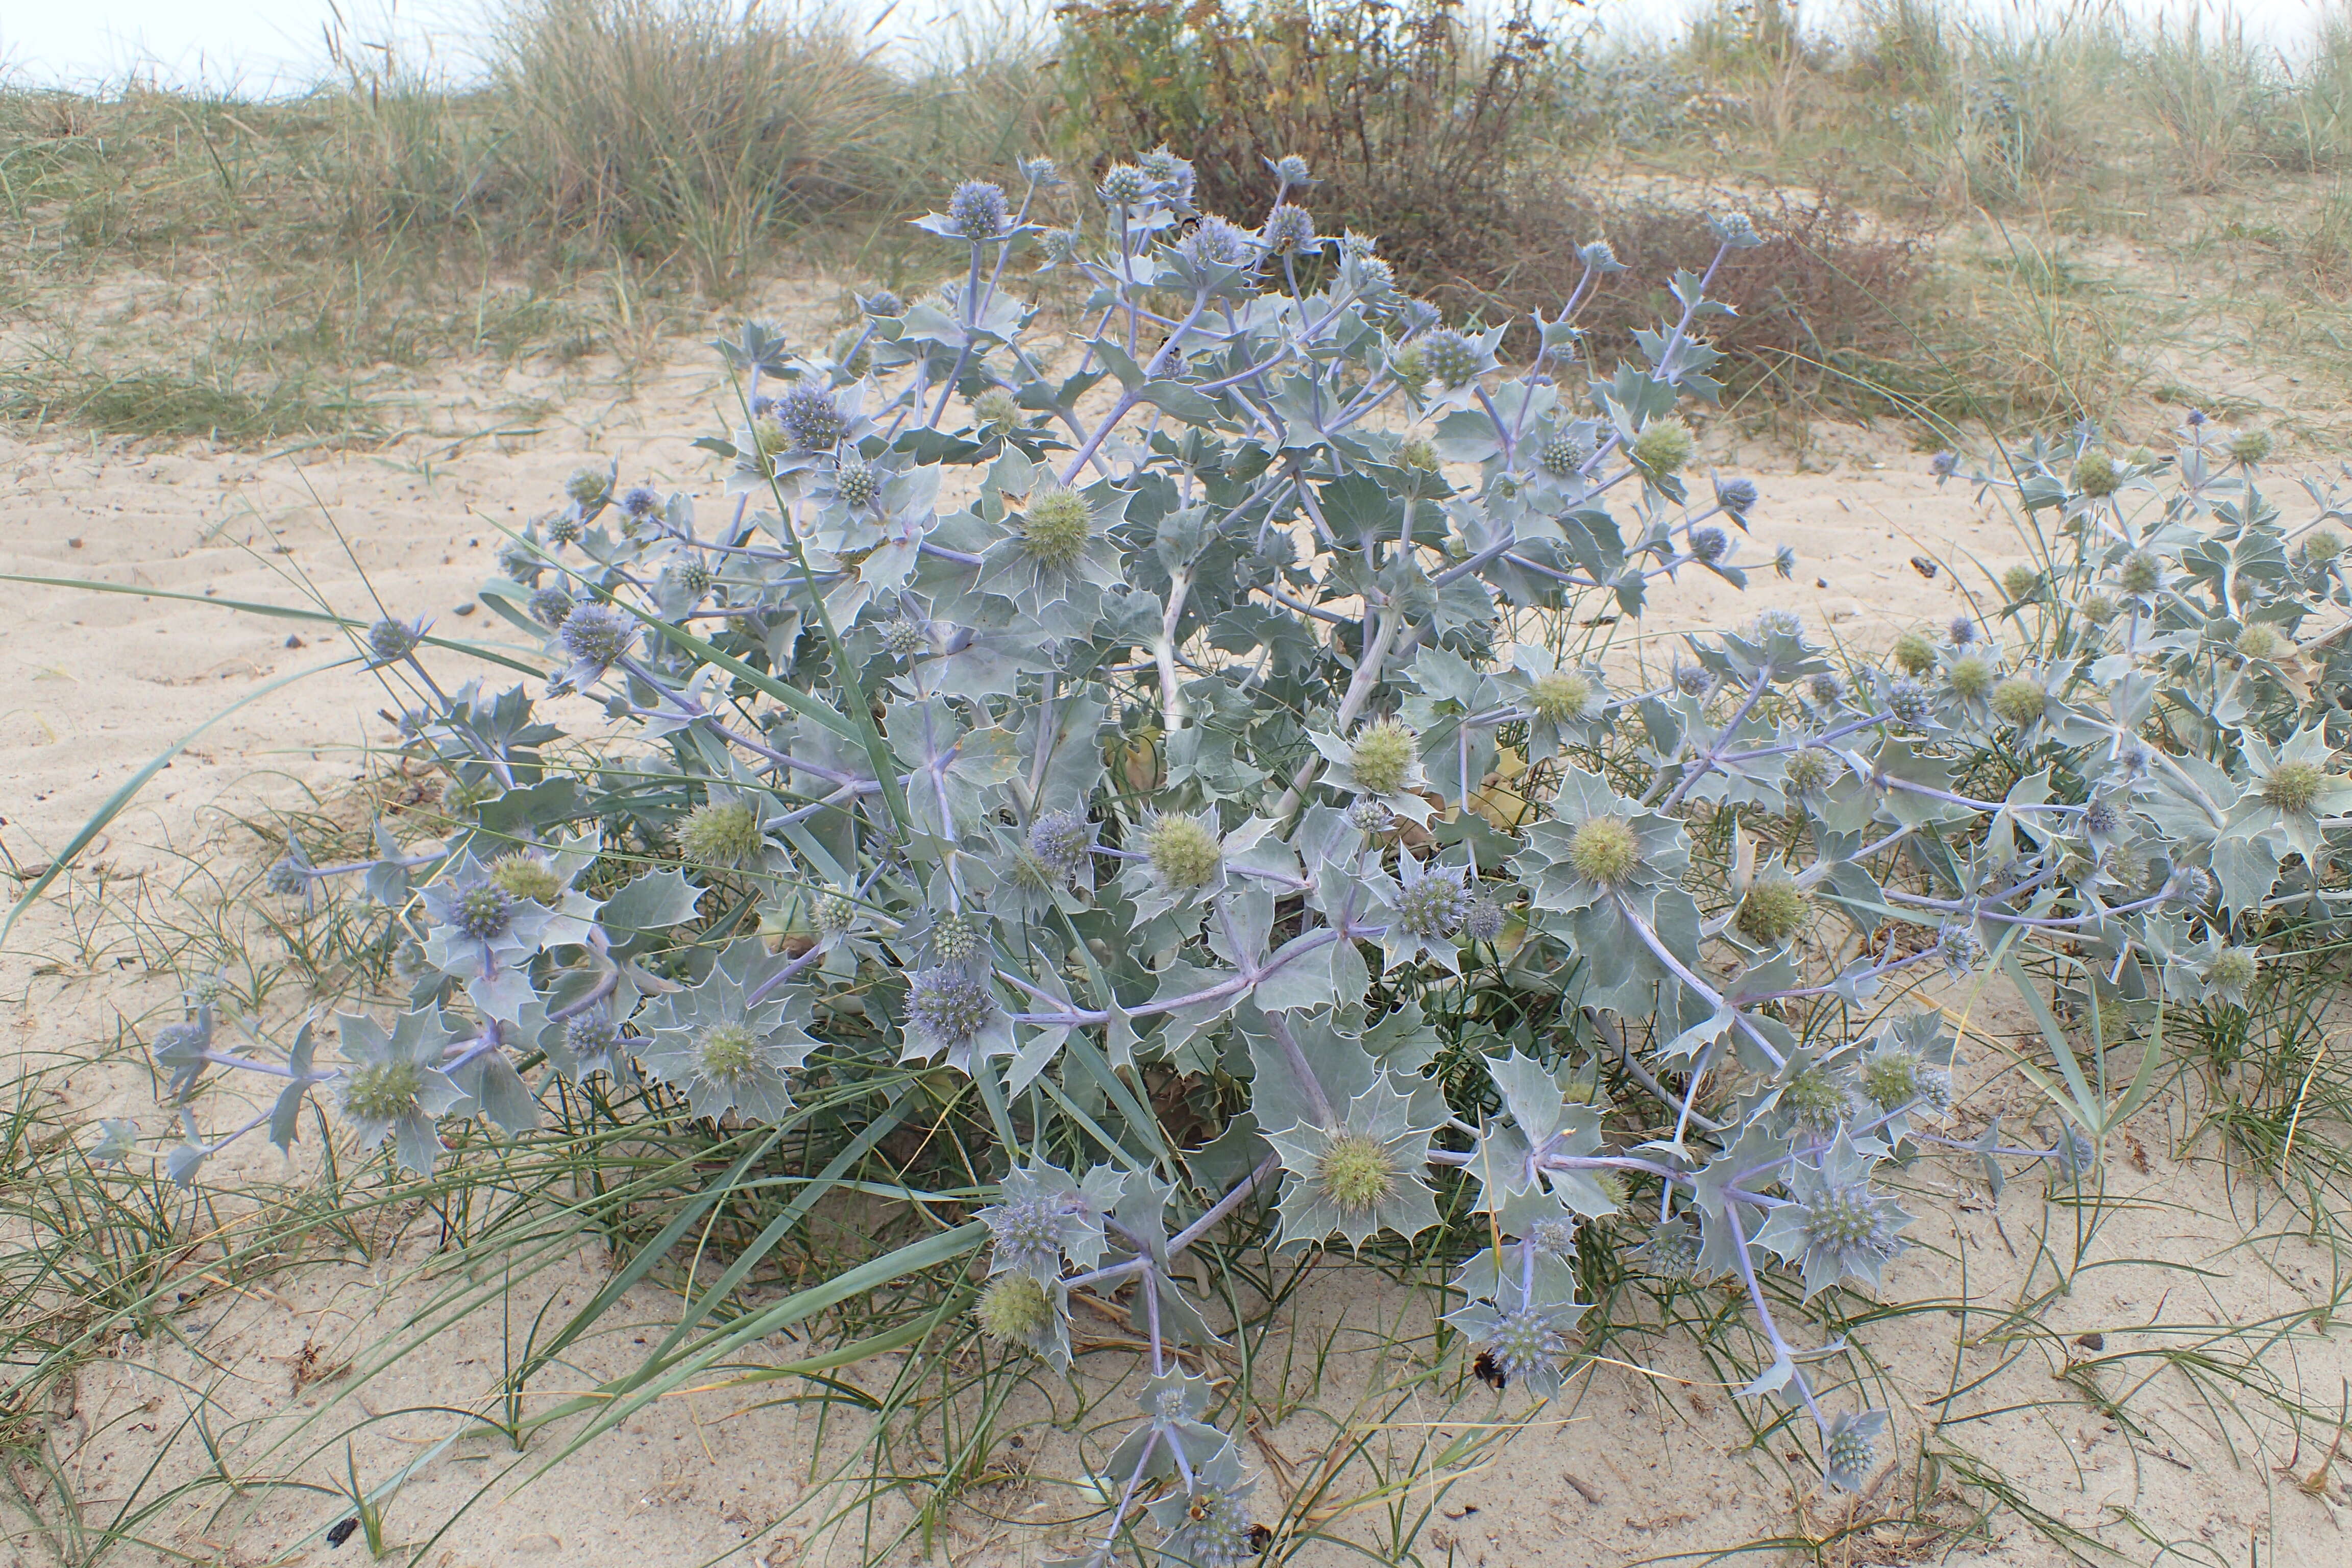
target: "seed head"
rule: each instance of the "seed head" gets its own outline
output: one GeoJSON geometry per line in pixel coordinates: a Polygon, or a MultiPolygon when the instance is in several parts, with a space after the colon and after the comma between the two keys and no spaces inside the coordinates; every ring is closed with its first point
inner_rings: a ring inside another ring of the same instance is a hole
{"type": "Polygon", "coordinates": [[[1399,447],[1398,459],[1400,466],[1409,469],[1423,472],[1437,472],[1440,464],[1433,444],[1425,437],[1416,437],[1406,441],[1399,447]]]}
{"type": "Polygon", "coordinates": [[[365,1064],[351,1069],[341,1082],[340,1097],[345,1114],[358,1120],[382,1121],[396,1121],[416,1110],[425,1084],[422,1068],[412,1062],[396,1060],[379,1064],[365,1064]]]}
{"type": "Polygon", "coordinates": [[[2085,621],[2094,626],[2103,626],[2113,621],[2121,611],[2114,599],[2104,594],[2094,593],[2080,600],[2078,608],[2085,621]]]}
{"type": "Polygon", "coordinates": [[[2047,693],[2041,684],[2029,677],[2015,676],[2001,680],[1994,689],[1991,698],[1991,706],[1996,715],[2008,723],[2021,728],[2032,725],[2043,716],[2047,708],[2047,693]]]}
{"type": "Polygon", "coordinates": [[[720,1084],[735,1084],[751,1075],[758,1062],[758,1040],[750,1028],[740,1022],[722,1022],[703,1029],[697,1043],[697,1063],[702,1076],[720,1084]]]}
{"type": "Polygon", "coordinates": [[[1396,720],[1381,720],[1360,730],[1352,746],[1349,761],[1358,785],[1365,792],[1376,795],[1392,795],[1404,786],[1417,755],[1417,737],[1414,731],[1396,720]]]}
{"type": "Polygon", "coordinates": [[[1895,681],[1885,689],[1885,698],[1890,714],[1900,723],[1907,727],[1917,727],[1927,719],[1930,705],[1928,694],[1925,687],[1916,680],[1906,679],[1895,681]]]}
{"type": "Polygon", "coordinates": [[[568,499],[583,507],[593,506],[609,497],[610,477],[608,472],[583,467],[573,471],[565,481],[564,492],[568,499]]]}
{"type": "Polygon", "coordinates": [[[1823,747],[1803,746],[1790,755],[1785,777],[1790,790],[1794,795],[1802,795],[1815,792],[1825,786],[1833,775],[1836,764],[1833,756],[1823,747]]]}
{"type": "Polygon", "coordinates": [[[1764,946],[1776,946],[1789,940],[1801,928],[1808,911],[1808,900],[1803,891],[1791,879],[1778,877],[1759,879],[1751,885],[1735,914],[1734,922],[1739,932],[1764,946]]]}
{"type": "Polygon", "coordinates": [[[1567,670],[1555,670],[1538,678],[1530,684],[1529,705],[1537,715],[1556,724],[1564,721],[1584,715],[1594,695],[1592,682],[1582,675],[1567,670]]]}
{"type": "Polygon", "coordinates": [[[2243,466],[2255,467],[2267,460],[2273,451],[2273,439],[2267,431],[2244,431],[2232,437],[2228,447],[2231,458],[2243,466]]]}
{"type": "Polygon", "coordinates": [[[1144,832],[1144,849],[1156,874],[1172,890],[1190,892],[1204,887],[1215,879],[1223,866],[1223,849],[1219,836],[1202,819],[1187,816],[1159,816],[1144,832]]]}
{"type": "Polygon", "coordinates": [[[2308,559],[2314,563],[2324,564],[2333,563],[2341,555],[2344,548],[2344,537],[2331,530],[2322,530],[2312,534],[2305,541],[2304,549],[2308,559]]]}
{"type": "Polygon", "coordinates": [[[1995,672],[1991,662],[1981,655],[1971,654],[1954,660],[1947,670],[1948,680],[1954,694],[1965,700],[1977,700],[1985,697],[1994,689],[1995,672]]]}
{"type": "Polygon", "coordinates": [[[2304,761],[2280,762],[2262,783],[2259,797],[2266,804],[2288,815],[2308,815],[2328,780],[2319,765],[2304,761]]]}
{"type": "Polygon", "coordinates": [[[2161,560],[2151,552],[2143,549],[2135,551],[2126,557],[2119,569],[2118,581],[2125,593],[2137,596],[2154,595],[2162,586],[2164,572],[2161,560]]]}
{"type": "Polygon", "coordinates": [[[1007,1272],[993,1276],[982,1291],[973,1314],[983,1333],[1002,1344],[1024,1344],[1033,1339],[1049,1325],[1055,1311],[1042,1285],[1027,1274],[1007,1272]]]}
{"type": "Polygon", "coordinates": [[[1398,1174],[1391,1156],[1379,1140],[1364,1132],[1346,1131],[1333,1136],[1318,1158],[1315,1178],[1317,1185],[1344,1214],[1361,1215],[1371,1211],[1394,1193],[1398,1174]]]}
{"type": "Polygon", "coordinates": [[[368,641],[371,656],[376,663],[391,663],[406,656],[419,644],[419,632],[411,625],[386,616],[373,622],[368,629],[368,641]]]}
{"type": "Polygon", "coordinates": [[[2241,947],[2224,947],[2208,964],[2204,977],[2208,984],[2227,990],[2241,990],[2252,982],[2257,973],[2258,961],[2255,950],[2241,947]]]}
{"type": "Polygon", "coordinates": [[[465,890],[457,900],[450,922],[461,935],[472,941],[491,942],[505,934],[511,923],[516,898],[504,888],[492,883],[465,890]]]}
{"type": "Polygon", "coordinates": [[[1642,847],[1637,832],[1628,822],[1615,816],[1591,817],[1578,826],[1570,838],[1568,852],[1569,863],[1580,877],[1612,889],[1626,881],[1642,864],[1642,847]]]}
{"type": "Polygon", "coordinates": [[[2276,627],[2268,623],[2255,622],[2246,626],[2238,633],[2233,644],[2237,652],[2249,659],[2267,661],[2275,660],[2285,652],[2288,645],[2276,627]]]}
{"type": "Polygon", "coordinates": [[[975,241],[993,239],[1001,235],[1008,225],[1008,211],[1004,191],[993,183],[973,180],[960,184],[950,198],[949,215],[960,235],[975,241]]]}
{"type": "Polygon", "coordinates": [[[960,1046],[976,1036],[997,1015],[997,1006],[985,981],[960,968],[942,967],[917,973],[909,978],[908,1021],[925,1037],[940,1046],[960,1046]]]}
{"type": "Polygon", "coordinates": [[[564,879],[541,858],[526,851],[515,851],[492,861],[488,869],[490,881],[519,900],[552,907],[562,898],[566,885],[564,879]]]}
{"type": "Polygon", "coordinates": [[[2001,580],[2002,590],[2011,603],[2023,603],[2033,597],[2041,585],[2041,574],[2033,567],[2018,563],[2006,570],[2001,580]]]}
{"type": "Polygon", "coordinates": [[[1837,1075],[1816,1064],[1801,1070],[1781,1088],[1777,1104],[1789,1116],[1793,1130],[1806,1138],[1820,1139],[1832,1136],[1839,1124],[1853,1113],[1855,1107],[1853,1093],[1837,1075]]]}
{"type": "Polygon", "coordinates": [[[707,802],[689,812],[677,837],[685,858],[693,864],[721,868],[738,868],[758,859],[766,845],[758,814],[749,801],[738,799],[707,802]]]}
{"type": "Polygon", "coordinates": [[[1917,676],[1932,668],[1935,662],[1935,652],[1933,645],[1925,634],[1916,630],[1904,632],[1896,640],[1890,651],[1890,657],[1894,664],[1906,674],[1917,676]]]}
{"type": "Polygon", "coordinates": [[[2113,458],[2102,449],[2084,453],[2077,461],[2074,471],[2074,487],[2084,495],[2094,498],[2103,498],[2113,495],[2120,487],[2122,477],[2113,458]]]}
{"type": "Polygon", "coordinates": [[[1432,379],[1451,391],[1469,384],[1479,374],[1481,355],[1463,332],[1450,329],[1442,329],[1424,337],[1421,344],[1423,360],[1432,379]]]}
{"type": "Polygon", "coordinates": [[[1630,447],[1629,457],[1637,467],[1653,478],[1676,473],[1691,460],[1696,447],[1690,430],[1681,420],[1672,417],[1654,420],[1641,431],[1630,447]]]}
{"type": "Polygon", "coordinates": [[[1861,1073],[1862,1091],[1882,1110],[1890,1110],[1910,1103],[1918,1097],[1923,1062],[1915,1053],[1895,1047],[1872,1051],[1864,1061],[1861,1073]]]}
{"type": "Polygon", "coordinates": [[[1084,496],[1074,490],[1057,488],[1044,489],[1031,498],[1027,510],[1018,518],[1024,551],[1040,565],[1051,571],[1065,572],[1079,563],[1093,537],[1093,513],[1084,496]]]}
{"type": "Polygon", "coordinates": [[[976,424],[992,434],[1000,436],[1008,434],[1023,424],[1023,414],[1013,392],[1002,387],[990,387],[972,401],[972,410],[976,424]]]}
{"type": "Polygon", "coordinates": [[[604,605],[594,602],[577,604],[562,622],[559,636],[563,647],[573,658],[601,670],[624,657],[635,637],[635,622],[621,612],[604,605]]]}

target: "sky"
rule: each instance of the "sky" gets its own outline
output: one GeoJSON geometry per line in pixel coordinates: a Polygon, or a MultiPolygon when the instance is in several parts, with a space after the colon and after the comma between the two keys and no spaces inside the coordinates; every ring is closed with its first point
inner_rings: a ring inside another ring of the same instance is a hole
{"type": "MultiPolygon", "coordinates": [[[[134,72],[170,85],[236,88],[255,95],[295,89],[334,73],[331,36],[352,41],[396,40],[413,59],[429,49],[436,59],[463,68],[469,19],[491,0],[0,0],[0,68],[26,84],[81,86],[119,80],[134,72]]],[[[2245,21],[2248,32],[2290,52],[2309,36],[2325,0],[2234,0],[2228,9],[2245,21]]],[[[1591,12],[1612,27],[1667,26],[1708,0],[1605,0],[1591,12]]],[[[929,13],[961,9],[955,0],[898,0],[880,26],[883,38],[929,13]]],[[[2212,16],[2222,0],[2105,0],[2133,15],[2179,15],[2200,4],[2212,16]]],[[[2062,0],[1958,0],[1965,6],[1995,16],[2056,11],[2062,0]]],[[[885,10],[886,0],[848,0],[847,10],[871,16],[885,10]]]]}

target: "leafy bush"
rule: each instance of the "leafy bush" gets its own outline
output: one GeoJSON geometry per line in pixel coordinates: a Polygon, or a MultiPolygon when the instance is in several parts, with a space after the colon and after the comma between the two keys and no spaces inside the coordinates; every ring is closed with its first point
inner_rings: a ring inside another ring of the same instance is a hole
{"type": "MultiPolygon", "coordinates": [[[[1997,612],[1903,638],[1886,668],[1843,668],[1781,609],[1688,645],[1656,682],[1594,638],[1687,573],[1741,583],[1750,481],[1695,482],[1685,400],[1713,395],[1720,356],[1694,334],[1723,308],[1687,271],[1635,362],[1585,381],[1575,311],[1610,259],[1599,251],[1523,369],[1398,290],[1371,241],[1320,236],[1292,160],[1255,229],[1197,211],[1193,168],[1154,153],[1073,194],[1034,163],[1020,197],[970,182],[920,225],[959,258],[955,278],[921,300],[868,297],[862,326],[833,345],[793,347],[756,324],[722,348],[742,395],[717,499],[575,474],[561,509],[512,538],[485,597],[545,647],[546,692],[436,685],[413,621],[368,627],[364,658],[409,689],[405,746],[446,778],[451,837],[324,867],[293,848],[269,876],[289,899],[331,898],[352,877],[409,932],[404,1006],[341,1015],[332,1062],[320,1030],[227,1047],[209,1004],[152,1042],[182,1102],[216,1068],[279,1086],[250,1128],[189,1134],[167,1157],[179,1179],[251,1130],[290,1145],[308,1099],[422,1172],[457,1118],[529,1135],[546,1095],[638,1083],[667,1122],[764,1133],[734,1159],[796,1194],[646,1365],[585,1403],[593,1434],[773,1331],[915,1276],[951,1302],[805,1364],[971,1336],[1068,1372],[1073,1297],[1129,1302],[1141,1415],[1089,1464],[1106,1488],[1085,1560],[1102,1561],[1140,1531],[1171,1561],[1229,1564],[1264,1547],[1234,1404],[1176,1350],[1215,1346],[1249,1298],[1204,1299],[1184,1258],[1198,1249],[1399,1251],[1451,1264],[1455,1379],[1542,1401],[1574,1370],[1595,1278],[1722,1279],[1767,1348],[1744,1396],[1806,1413],[1830,1487],[1861,1488],[1885,1457],[1886,1411],[1857,1408],[1769,1279],[1868,1290],[1945,1183],[1895,1184],[1913,1161],[1957,1156],[1995,1188],[2021,1163],[2076,1183],[2156,1087],[2166,1008],[2240,1005],[2273,920],[2332,908],[2347,780],[2333,772],[2344,650],[2305,628],[2316,607],[2351,602],[2336,533],[2287,524],[2255,483],[2268,444],[2192,419],[2168,458],[2073,442],[1975,480],[2057,521],[2068,559],[2010,571],[1997,612]],[[1922,987],[1997,970],[2017,982],[2044,1035],[2021,1067],[2053,1107],[2053,1131],[1947,1135],[1958,1040],[1922,987]],[[913,1238],[708,1327],[711,1305],[904,1130],[913,1238]],[[1092,290],[1081,349],[1057,361],[1009,279],[1031,258],[1092,290]],[[923,1167],[924,1117],[961,1106],[957,1156],[923,1167]],[[815,1108],[861,1130],[821,1142],[815,1108]]],[[[1716,220],[1717,272],[1761,242],[1738,214],[1716,220]]]]}

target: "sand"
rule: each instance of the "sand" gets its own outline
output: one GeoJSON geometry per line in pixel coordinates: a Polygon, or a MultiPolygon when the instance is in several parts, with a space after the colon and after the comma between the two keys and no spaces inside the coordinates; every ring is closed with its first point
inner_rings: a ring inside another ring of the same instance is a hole
{"type": "MultiPolygon", "coordinates": [[[[0,437],[11,503],[0,516],[0,571],[125,584],[137,595],[0,583],[0,838],[20,876],[43,867],[117,788],[169,745],[187,744],[79,860],[76,881],[23,921],[0,964],[19,1065],[77,1058],[171,1017],[179,982],[129,935],[122,910],[261,852],[236,819],[339,798],[389,735],[386,692],[332,632],[201,602],[207,598],[432,616],[444,634],[514,638],[473,599],[506,525],[547,507],[574,465],[618,458],[624,478],[696,485],[710,471],[687,442],[714,426],[720,387],[690,348],[625,402],[573,400],[530,437],[279,455],[129,447],[75,437],[0,437]]],[[[2273,1328],[2260,1370],[2315,1406],[2335,1407],[2352,1360],[2312,1319],[2344,1286],[2285,1203],[2190,1133],[2193,1108],[2168,1094],[2111,1150],[2103,1224],[2069,1275],[2078,1211],[2029,1173],[1994,1201],[1969,1167],[1923,1165],[1916,1248],[1888,1268],[1884,1300],[1954,1308],[1848,1326],[1882,1368],[1906,1455],[1930,1427],[2056,1520],[2140,1562],[2350,1563],[2335,1479],[2307,1492],[2274,1467],[2319,1461],[2241,1388],[2239,1409],[2154,1357],[2210,1342],[2242,1357],[2231,1325],[2273,1328]],[[2121,1420],[2101,1412],[2087,1389],[2128,1396],[2121,1420]]],[[[94,1518],[204,1470],[185,1415],[202,1389],[233,1474],[341,1485],[345,1421],[375,1412],[351,1457],[371,1486],[423,1459],[388,1510],[388,1537],[435,1567],[532,1563],[855,1563],[857,1538],[824,1529],[807,1476],[824,1447],[807,1411],[740,1391],[669,1401],[523,1486],[555,1447],[542,1436],[520,1466],[495,1436],[451,1436],[501,1374],[509,1341],[496,1311],[431,1327],[433,1226],[419,1219],[373,1261],[292,1269],[256,1289],[205,1281],[196,1244],[172,1335],[123,1341],[49,1411],[51,1451],[94,1518]],[[424,1346],[352,1392],[347,1363],[402,1332],[424,1346]],[[295,1424],[341,1393],[341,1414],[298,1436],[295,1424]]],[[[1753,1441],[1716,1367],[1671,1335],[1647,1371],[1604,1368],[1469,1472],[1406,1492],[1422,1562],[1519,1568],[1636,1563],[1777,1537],[1823,1540],[1905,1502],[1962,1534],[1895,1524],[1843,1534],[1822,1563],[2058,1563],[2059,1550],[2007,1512],[1966,1533],[1982,1493],[1906,1463],[1859,1505],[1830,1500],[1782,1456],[1811,1439],[1793,1426],[1753,1441]]],[[[1710,460],[1759,478],[1765,497],[1739,560],[1765,569],[1744,595],[1700,574],[1656,591],[1647,634],[1718,626],[1782,605],[1864,648],[1954,613],[2026,550],[2004,517],[1884,432],[1817,427],[1803,463],[1715,434],[1710,460]],[[1768,571],[1780,543],[1800,557],[1790,581],[1768,571]]],[[[321,1563],[364,1556],[320,1538],[348,1509],[332,1492],[253,1486],[239,1499],[215,1487],[158,1510],[118,1562],[321,1563]]],[[[967,1495],[932,1542],[895,1546],[891,1562],[1036,1563],[1069,1541],[996,1523],[1081,1512],[1050,1479],[1074,1473],[1041,1394],[999,1424],[1001,1475],[967,1495]]],[[[1428,1435],[1413,1420],[1514,1419],[1524,1403],[1380,1405],[1352,1372],[1252,1437],[1267,1497],[1307,1484],[1340,1428],[1387,1410],[1380,1442],[1397,1453],[1428,1435]]],[[[1333,1269],[1281,1314],[1301,1344],[1425,1316],[1429,1291],[1333,1269]]],[[[152,1136],[169,1128],[143,1073],[118,1063],[50,1078],[65,1125],[130,1115],[152,1136]]],[[[1973,1043],[1954,1132],[2050,1122],[1991,1043],[1973,1043]]],[[[450,431],[498,426],[517,382],[486,374],[422,389],[450,431]]],[[[519,1290],[514,1321],[594,1290],[604,1261],[576,1247],[519,1290]]],[[[548,1380],[561,1393],[623,1370],[646,1330],[614,1327],[548,1380]]],[[[1378,1498],[1330,1524],[1383,1560],[1398,1548],[1378,1498]]],[[[1952,996],[1991,1042],[2023,1026],[2001,996],[1952,996]]],[[[610,1321],[656,1325],[677,1310],[675,1296],[640,1288],[610,1321]]],[[[216,1176],[275,1177],[277,1155],[239,1145],[216,1176]]],[[[887,1357],[843,1374],[878,1390],[896,1371],[887,1357]]],[[[1331,1542],[1307,1542],[1297,1562],[1364,1561],[1331,1542]]],[[[0,1559],[46,1563],[39,1542],[11,1535],[0,1559]]],[[[1372,1484],[1360,1467],[1335,1489],[1343,1500],[1372,1484]]],[[[445,682],[475,672],[436,656],[445,682]]]]}

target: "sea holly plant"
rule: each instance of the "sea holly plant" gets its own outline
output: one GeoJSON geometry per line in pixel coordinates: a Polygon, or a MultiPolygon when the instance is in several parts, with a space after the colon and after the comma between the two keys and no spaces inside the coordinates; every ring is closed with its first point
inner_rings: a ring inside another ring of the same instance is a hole
{"type": "MultiPolygon", "coordinates": [[[[373,858],[331,865],[289,844],[268,885],[306,901],[351,879],[404,932],[403,995],[278,1046],[207,1004],[152,1042],[188,1131],[168,1156],[178,1177],[252,1129],[290,1144],[315,1093],[354,1140],[425,1171],[455,1118],[525,1139],[564,1083],[608,1079],[680,1122],[789,1129],[813,1095],[866,1108],[860,1140],[781,1175],[793,1224],[921,1105],[961,1106],[981,1151],[925,1215],[971,1215],[814,1288],[817,1307],[926,1269],[969,1292],[964,1330],[1058,1376],[1108,1364],[1072,1313],[1082,1300],[1133,1322],[1141,1415],[1090,1468],[1104,1507],[1076,1559],[1236,1563],[1271,1540],[1216,1365],[1235,1304],[1202,1293],[1196,1252],[1417,1249],[1450,1269],[1441,1336],[1503,1401],[1549,1400],[1579,1379],[1593,1249],[1654,1276],[1724,1281],[1771,1354],[1743,1392],[1810,1417],[1829,1486],[1865,1485],[1891,1423],[1837,1387],[1839,1359],[1775,1302],[1889,1287],[1932,1184],[1906,1182],[1917,1161],[2084,1182],[2152,1081],[2106,1082],[2110,1014],[2242,1003],[2281,911],[2332,920],[2345,898],[2341,686],[2352,595],[2329,493],[2290,523],[2241,444],[2192,418],[2169,455],[2117,457],[2092,431],[2016,453],[1973,481],[2055,541],[1963,616],[1904,636],[1881,665],[1836,658],[1783,608],[1683,640],[1664,668],[1612,639],[1688,574],[1750,584],[1758,486],[1697,473],[1691,414],[1715,395],[1713,267],[1666,280],[1675,312],[1606,369],[1578,313],[1618,267],[1603,243],[1552,316],[1457,324],[1401,289],[1372,237],[1318,234],[1309,170],[1276,160],[1260,214],[1200,213],[1188,164],[1162,148],[1077,181],[1025,163],[1016,191],[970,181],[918,225],[943,248],[943,281],[912,299],[877,289],[836,339],[797,344],[756,323],[719,346],[741,403],[702,488],[666,493],[585,467],[552,513],[514,534],[484,593],[544,673],[534,686],[441,685],[414,622],[364,634],[366,660],[398,690],[407,763],[445,776],[443,835],[383,823],[373,858]],[[2028,991],[2048,1048],[2018,1058],[2060,1113],[2051,1149],[1962,1133],[1959,1008],[1997,974],[2028,991]],[[222,1072],[275,1079],[271,1109],[207,1140],[188,1104],[222,1072]],[[1023,290],[1039,272],[1079,305],[1060,327],[1023,290]]],[[[750,1313],[596,1406],[606,1425],[787,1316],[750,1313]]],[[[1758,232],[1727,214],[1715,266],[1758,232]]]]}

